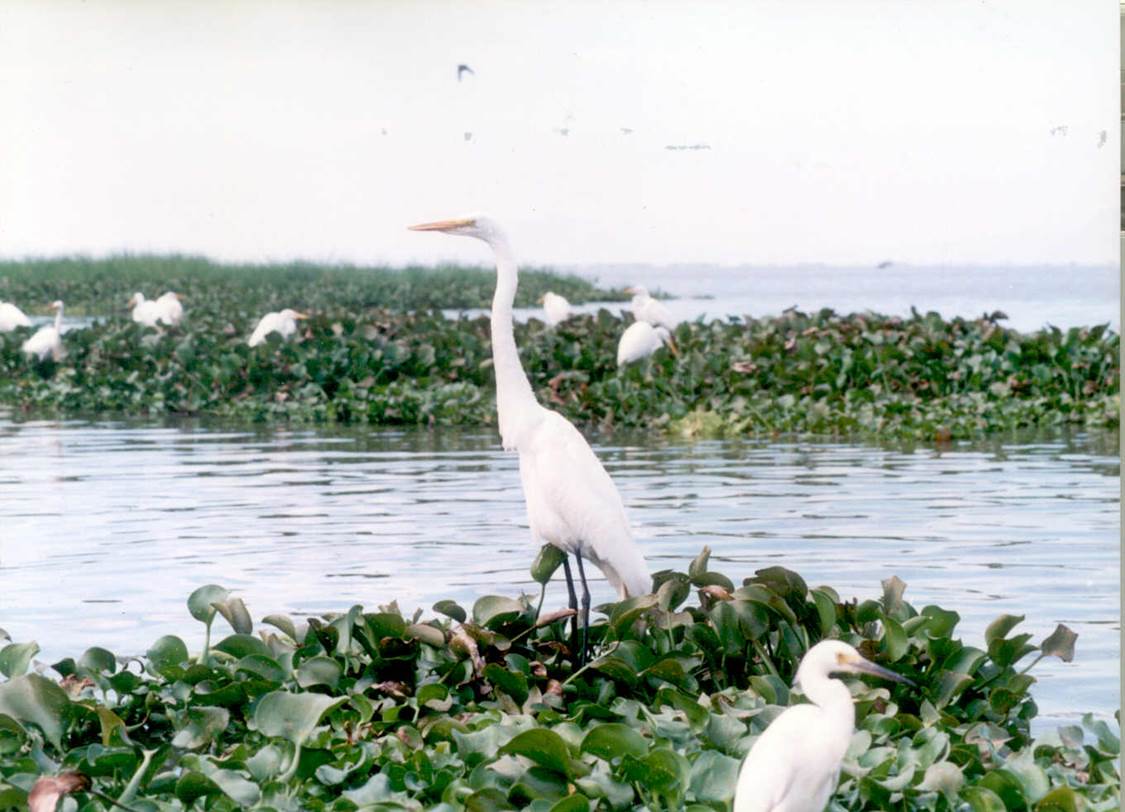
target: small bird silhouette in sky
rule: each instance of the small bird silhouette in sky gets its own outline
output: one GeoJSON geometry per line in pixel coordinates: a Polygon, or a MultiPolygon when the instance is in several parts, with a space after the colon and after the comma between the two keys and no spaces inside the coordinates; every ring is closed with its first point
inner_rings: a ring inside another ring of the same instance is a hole
{"type": "Polygon", "coordinates": [[[460,83],[466,73],[475,76],[475,71],[471,67],[466,64],[459,64],[457,67],[457,78],[460,83]]]}

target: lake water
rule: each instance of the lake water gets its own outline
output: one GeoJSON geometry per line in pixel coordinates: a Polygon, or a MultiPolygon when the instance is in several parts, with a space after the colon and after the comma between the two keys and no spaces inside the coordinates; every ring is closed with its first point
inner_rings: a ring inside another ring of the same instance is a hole
{"type": "MultiPolygon", "coordinates": [[[[785,268],[696,265],[659,266],[645,265],[595,265],[564,268],[609,286],[643,285],[654,291],[658,289],[677,297],[665,303],[678,320],[750,315],[756,317],[776,315],[793,305],[809,313],[827,306],[842,314],[868,311],[907,316],[912,306],[923,312],[935,310],[947,318],[958,316],[972,318],[998,310],[1008,315],[1005,325],[1028,333],[1051,324],[1063,329],[1107,323],[1120,330],[1120,273],[1117,267],[921,267],[893,265],[887,268],[807,267],[785,268]]],[[[624,306],[620,303],[593,303],[575,308],[582,313],[605,307],[617,311],[624,306]]],[[[516,318],[542,317],[539,308],[517,309],[516,318]]],[[[472,315],[487,314],[474,309],[472,315]]]]}
{"type": "MultiPolygon", "coordinates": [[[[184,599],[198,585],[217,582],[243,595],[255,619],[276,611],[313,613],[398,600],[405,609],[450,596],[468,603],[481,594],[537,590],[527,573],[532,556],[515,455],[502,452],[491,432],[234,429],[206,425],[63,421],[14,422],[0,414],[0,624],[17,640],[38,640],[47,663],[97,644],[119,653],[139,653],[161,634],[176,633],[198,648],[203,630],[187,613],[184,599]]],[[[1075,718],[1086,710],[1109,716],[1119,703],[1119,468],[1115,439],[1082,437],[1024,442],[959,443],[946,450],[841,443],[742,441],[677,443],[617,435],[594,444],[620,489],[652,570],[685,566],[704,544],[711,545],[718,568],[737,580],[775,563],[799,571],[811,585],[830,584],[844,597],[879,597],[881,580],[896,574],[908,583],[907,598],[920,608],[930,601],[960,612],[965,642],[979,645],[986,624],[1000,613],[1028,614],[1024,626],[1039,641],[1061,621],[1080,633],[1075,663],[1041,662],[1035,670],[1044,725],[1075,718]]],[[[566,602],[558,582],[548,594],[548,606],[566,602]]],[[[612,595],[601,579],[594,586],[595,603],[612,595]]]]}

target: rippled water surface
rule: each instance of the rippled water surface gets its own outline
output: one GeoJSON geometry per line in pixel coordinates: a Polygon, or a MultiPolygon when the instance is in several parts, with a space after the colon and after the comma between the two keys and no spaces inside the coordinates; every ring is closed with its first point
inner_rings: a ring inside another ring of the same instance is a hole
{"type": "MultiPolygon", "coordinates": [[[[160,634],[177,633],[199,646],[202,628],[189,618],[183,601],[193,588],[212,581],[239,590],[256,618],[274,611],[312,613],[397,600],[405,607],[425,606],[444,596],[467,601],[488,592],[535,591],[527,571],[533,552],[526,525],[515,455],[502,452],[493,433],[225,429],[195,425],[157,426],[99,422],[14,422],[0,417],[0,624],[17,640],[36,639],[47,662],[97,643],[120,653],[141,652],[160,634]]],[[[1114,438],[955,445],[947,450],[811,442],[713,441],[686,444],[617,437],[594,444],[618,484],[652,570],[683,566],[707,543],[720,569],[737,580],[773,563],[796,569],[812,584],[831,584],[845,597],[881,595],[880,580],[896,574],[908,583],[907,597],[919,607],[931,601],[960,612],[965,640],[979,644],[984,626],[1000,612],[1027,614],[1024,628],[1040,639],[1062,621],[1080,633],[1075,663],[1041,662],[1036,696],[1047,723],[1091,711],[1109,715],[1119,704],[1119,468],[1114,438]]],[[[606,583],[597,582],[594,602],[612,597],[606,583]]],[[[557,583],[547,601],[565,601],[557,583]]]]}

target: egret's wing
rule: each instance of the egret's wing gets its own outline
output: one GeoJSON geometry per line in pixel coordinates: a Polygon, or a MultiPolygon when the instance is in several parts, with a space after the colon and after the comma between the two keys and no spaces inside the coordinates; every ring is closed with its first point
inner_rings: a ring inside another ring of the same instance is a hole
{"type": "Polygon", "coordinates": [[[256,346],[264,341],[265,337],[276,328],[275,323],[279,318],[279,314],[275,313],[269,313],[262,317],[255,328],[248,342],[250,346],[256,346]]]}
{"type": "Polygon", "coordinates": [[[736,788],[734,812],[772,812],[776,810],[823,809],[835,787],[840,765],[830,754],[832,748],[824,746],[823,736],[826,732],[822,711],[813,705],[799,705],[788,709],[776,718],[756,742],[743,763],[736,788]]]}

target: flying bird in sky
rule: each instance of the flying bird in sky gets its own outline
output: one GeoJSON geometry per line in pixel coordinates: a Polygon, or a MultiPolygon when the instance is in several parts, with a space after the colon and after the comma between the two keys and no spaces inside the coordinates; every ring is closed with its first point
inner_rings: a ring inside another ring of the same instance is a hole
{"type": "Polygon", "coordinates": [[[459,64],[457,67],[457,78],[459,82],[462,81],[464,74],[468,73],[475,76],[475,71],[469,66],[465,64],[459,64]]]}

